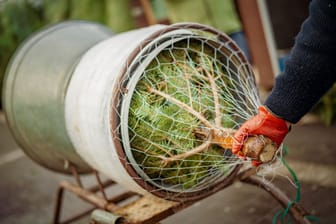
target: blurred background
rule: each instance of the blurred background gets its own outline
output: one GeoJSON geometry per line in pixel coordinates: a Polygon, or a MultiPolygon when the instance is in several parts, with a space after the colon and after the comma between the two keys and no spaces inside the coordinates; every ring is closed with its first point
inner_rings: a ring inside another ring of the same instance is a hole
{"type": "MultiPolygon", "coordinates": [[[[283,68],[287,56],[294,42],[295,36],[299,30],[302,22],[308,15],[308,8],[309,0],[288,1],[262,0],[258,1],[232,0],[223,1],[218,0],[124,0],[6,0],[0,0],[0,84],[2,81],[6,66],[10,58],[20,43],[32,33],[43,27],[65,20],[86,20],[98,22],[107,26],[117,33],[159,23],[166,24],[180,22],[197,22],[214,27],[229,35],[238,44],[255,68],[261,90],[269,91],[273,87],[274,78],[283,68]]],[[[333,122],[336,112],[335,107],[336,86],[320,101],[313,111],[325,124],[329,125],[333,122]]]]}
{"type": "MultiPolygon", "coordinates": [[[[309,0],[238,0],[234,1],[224,0],[0,0],[0,89],[8,62],[18,46],[32,33],[48,25],[67,20],[87,20],[104,24],[114,32],[118,33],[160,23],[165,24],[180,22],[196,22],[212,26],[224,32],[237,42],[254,68],[262,99],[273,86],[274,77],[282,71],[287,56],[294,42],[295,36],[299,30],[302,22],[308,15],[309,0]]],[[[334,223],[336,216],[333,211],[336,207],[336,170],[335,166],[336,156],[336,87],[335,85],[307,115],[303,118],[284,142],[291,148],[289,158],[303,183],[303,203],[312,213],[321,217],[322,223],[334,223]]],[[[52,212],[54,195],[59,181],[70,177],[53,173],[40,167],[27,158],[15,143],[6,125],[6,121],[2,112],[0,103],[0,223],[49,223],[52,212]]],[[[270,202],[267,195],[251,187],[238,184],[211,197],[162,222],[164,223],[269,223],[273,216],[280,208],[276,202],[270,202]]],[[[67,206],[66,215],[83,208],[85,204],[70,197],[71,206],[67,206]]],[[[294,190],[285,180],[281,187],[290,193],[294,190]]],[[[88,176],[86,180],[89,184],[92,177],[88,176]]],[[[89,223],[85,219],[77,223],[89,223]]]]}

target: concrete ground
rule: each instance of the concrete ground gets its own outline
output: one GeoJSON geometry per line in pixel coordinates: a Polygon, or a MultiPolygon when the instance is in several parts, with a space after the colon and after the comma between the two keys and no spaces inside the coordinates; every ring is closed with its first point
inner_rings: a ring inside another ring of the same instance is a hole
{"type": "MultiPolygon", "coordinates": [[[[42,224],[51,223],[55,195],[58,184],[61,180],[71,178],[44,169],[26,157],[13,140],[2,115],[0,115],[0,224],[42,224]]],[[[319,217],[322,223],[336,223],[336,125],[325,127],[320,124],[296,125],[286,139],[285,143],[289,148],[289,154],[287,160],[297,174],[301,183],[301,205],[314,215],[319,217]]],[[[163,224],[169,224],[182,223],[186,224],[197,223],[215,224],[222,223],[228,224],[245,223],[271,223],[274,216],[281,208],[277,202],[262,189],[239,182],[221,191],[162,221],[163,224]]],[[[69,216],[89,207],[88,205],[67,193],[63,216],[69,216]]],[[[274,183],[287,193],[291,198],[295,198],[295,189],[287,178],[279,177],[274,179],[274,183]]],[[[87,217],[73,223],[89,223],[89,218],[87,217]]],[[[83,179],[88,183],[94,181],[90,175],[83,179]]],[[[285,177],[290,175],[282,170],[280,173],[285,177]]]]}

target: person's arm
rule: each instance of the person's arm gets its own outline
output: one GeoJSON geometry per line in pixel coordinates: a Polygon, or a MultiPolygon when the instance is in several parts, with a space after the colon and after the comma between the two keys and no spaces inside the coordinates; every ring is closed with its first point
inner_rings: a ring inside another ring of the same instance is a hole
{"type": "Polygon", "coordinates": [[[247,136],[254,135],[262,135],[268,137],[279,146],[287,134],[289,130],[290,123],[296,123],[305,115],[332,86],[336,79],[336,62],[335,58],[336,50],[336,0],[312,0],[310,7],[310,14],[303,24],[299,33],[296,38],[295,44],[286,63],[284,72],[276,78],[275,85],[272,91],[266,100],[264,105],[258,109],[258,114],[245,122],[238,130],[235,135],[232,151],[234,153],[241,154],[241,149],[247,136]]]}
{"type": "Polygon", "coordinates": [[[292,123],[297,123],[318,101],[332,86],[336,79],[336,11],[336,0],[313,0],[310,5],[310,15],[303,24],[299,33],[296,38],[295,44],[286,63],[284,72],[276,78],[275,86],[265,102],[265,106],[278,116],[292,123]]]}

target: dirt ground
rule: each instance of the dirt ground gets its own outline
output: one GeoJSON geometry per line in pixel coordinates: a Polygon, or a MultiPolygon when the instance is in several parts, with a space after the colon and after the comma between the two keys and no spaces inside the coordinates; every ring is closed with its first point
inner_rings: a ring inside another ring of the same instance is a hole
{"type": "MultiPolygon", "coordinates": [[[[68,176],[61,175],[44,169],[32,161],[21,151],[12,138],[2,115],[0,118],[0,223],[7,224],[40,224],[51,223],[57,186],[62,179],[71,180],[68,176]]],[[[336,124],[330,127],[326,127],[318,123],[312,124],[296,125],[286,139],[285,143],[289,149],[289,154],[286,159],[297,175],[301,183],[301,199],[300,204],[311,214],[319,217],[322,223],[336,224],[336,124]]],[[[257,187],[241,183],[236,183],[231,186],[177,213],[162,221],[163,224],[173,224],[177,223],[190,224],[206,223],[211,224],[223,223],[227,224],[246,223],[271,223],[274,216],[282,207],[266,192],[257,187]]],[[[63,216],[70,216],[89,207],[86,203],[68,194],[64,204],[63,216]]],[[[294,200],[296,191],[287,178],[279,176],[273,182],[294,200]]],[[[73,223],[89,223],[89,216],[73,223]]],[[[84,177],[85,184],[93,181],[92,175],[84,177]]],[[[290,174],[279,172],[285,176],[290,174]]]]}

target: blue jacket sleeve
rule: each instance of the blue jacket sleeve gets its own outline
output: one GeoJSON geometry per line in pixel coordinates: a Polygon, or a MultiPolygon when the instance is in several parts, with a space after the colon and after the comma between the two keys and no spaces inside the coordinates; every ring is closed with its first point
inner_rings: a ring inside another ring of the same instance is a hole
{"type": "Polygon", "coordinates": [[[332,86],[336,79],[336,0],[312,0],[309,9],[309,16],[303,24],[295,40],[295,44],[285,65],[284,72],[277,76],[275,82],[275,86],[266,100],[265,105],[276,115],[292,123],[298,122],[318,101],[332,86]]]}

